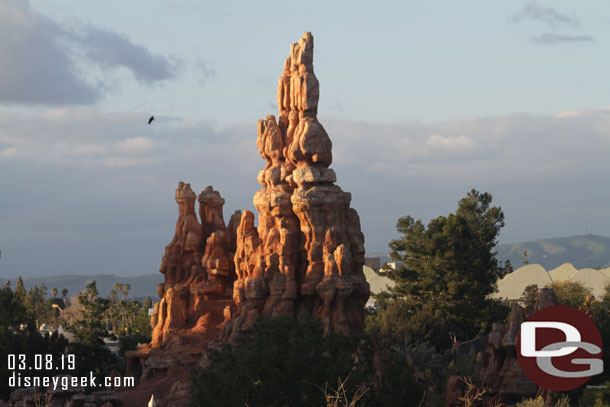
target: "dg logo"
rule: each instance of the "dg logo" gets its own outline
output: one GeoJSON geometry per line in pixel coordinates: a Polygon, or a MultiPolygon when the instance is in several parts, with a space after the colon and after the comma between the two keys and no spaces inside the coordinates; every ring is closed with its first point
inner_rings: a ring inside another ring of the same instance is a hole
{"type": "Polygon", "coordinates": [[[602,351],[602,341],[599,329],[587,314],[575,308],[567,306],[551,306],[536,312],[526,322],[522,323],[517,343],[518,360],[525,374],[536,384],[546,389],[556,391],[566,391],[579,387],[585,383],[594,375],[600,374],[603,370],[602,351]]]}

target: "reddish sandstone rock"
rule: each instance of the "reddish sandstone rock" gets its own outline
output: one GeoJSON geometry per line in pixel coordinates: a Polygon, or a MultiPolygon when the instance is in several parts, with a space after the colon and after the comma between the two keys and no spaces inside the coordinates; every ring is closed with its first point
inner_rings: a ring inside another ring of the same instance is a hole
{"type": "MultiPolygon", "coordinates": [[[[487,350],[476,355],[481,367],[478,373],[483,384],[489,388],[490,392],[496,394],[520,396],[531,396],[538,395],[547,396],[547,392],[541,391],[536,384],[530,381],[522,370],[517,357],[517,339],[519,334],[521,323],[525,322],[528,316],[525,309],[515,303],[512,307],[508,329],[504,328],[503,324],[497,323],[492,324],[492,331],[489,336],[487,350]]],[[[536,304],[533,313],[545,307],[557,305],[557,298],[552,289],[544,288],[539,291],[536,304]]]]}
{"type": "Polygon", "coordinates": [[[266,164],[257,177],[263,188],[255,194],[253,201],[258,212],[259,226],[255,227],[255,214],[249,211],[235,212],[226,227],[222,210],[225,200],[210,185],[197,197],[188,184],[180,183],[176,192],[179,216],[174,237],[166,249],[161,268],[166,280],[159,287],[160,300],[151,319],[154,334],[150,345],[127,353],[129,371],[142,371],[143,382],[134,390],[125,394],[127,404],[148,400],[153,389],[161,404],[169,400],[178,405],[186,402],[188,391],[188,368],[196,364],[205,365],[207,359],[203,349],[217,349],[222,343],[233,342],[242,332],[251,330],[258,317],[270,318],[284,314],[293,315],[305,311],[322,319],[327,332],[334,329],[347,334],[363,331],[364,325],[363,308],[369,296],[369,287],[362,270],[364,262],[364,241],[357,212],[350,207],[351,195],[335,185],[336,175],[329,167],[332,161],[332,144],[328,135],[316,118],[320,87],[313,71],[313,37],[307,32],[298,43],[293,44],[278,86],[279,117],[269,116],[258,122],[257,147],[266,164]],[[195,212],[195,200],[199,201],[200,223],[195,212]]]}
{"type": "Polygon", "coordinates": [[[188,371],[202,360],[202,355],[210,341],[220,336],[223,324],[234,308],[232,284],[236,277],[233,260],[236,244],[237,218],[242,216],[239,212],[233,215],[228,228],[224,224],[222,209],[225,200],[210,185],[199,196],[201,224],[197,218],[195,207],[196,196],[189,184],[180,182],[176,191],[176,201],[179,207],[179,214],[175,234],[165,251],[160,270],[165,276],[165,282],[159,285],[158,293],[161,300],[156,305],[151,321],[153,330],[151,343],[136,350],[126,352],[127,364],[127,374],[141,378],[137,387],[124,393],[126,405],[135,405],[149,399],[151,390],[158,394],[160,405],[171,400],[171,405],[186,405],[188,401],[187,393],[188,371]]]}
{"type": "Polygon", "coordinates": [[[160,270],[165,276],[164,290],[178,283],[184,282],[191,276],[199,274],[200,270],[200,260],[203,249],[204,242],[202,226],[197,219],[195,211],[195,205],[196,195],[191,189],[191,185],[180,182],[176,191],[175,199],[179,207],[179,215],[174,236],[172,240],[166,247],[160,270]]]}
{"type": "Polygon", "coordinates": [[[257,143],[260,155],[268,162],[258,176],[258,181],[264,188],[255,194],[253,201],[259,215],[258,229],[254,225],[254,214],[244,210],[237,233],[235,264],[237,279],[234,285],[234,299],[239,311],[232,319],[229,330],[226,325],[223,339],[233,338],[242,331],[250,329],[256,318],[298,313],[303,310],[322,319],[326,330],[335,329],[347,334],[363,330],[363,308],[369,296],[369,288],[362,271],[364,260],[364,241],[357,212],[350,208],[351,194],[343,192],[335,183],[336,175],[329,167],[332,161],[332,143],[316,116],[319,93],[319,85],[313,70],[313,37],[307,32],[291,49],[278,85],[279,120],[271,115],[259,121],[257,143]]]}
{"type": "MultiPolygon", "coordinates": [[[[197,220],[195,209],[196,194],[191,190],[190,184],[180,182],[176,191],[176,201],[179,206],[179,216],[174,237],[166,248],[160,271],[165,274],[165,282],[159,286],[160,303],[155,306],[155,311],[151,321],[153,328],[151,348],[161,347],[173,334],[180,335],[187,330],[206,331],[206,322],[212,319],[209,313],[208,301],[222,301],[221,311],[232,296],[231,284],[235,278],[233,256],[230,245],[237,239],[231,234],[235,228],[232,224],[228,230],[224,223],[222,208],[225,200],[209,185],[199,196],[201,223],[197,220]]],[[[223,317],[221,312],[218,317],[223,317]]]]}

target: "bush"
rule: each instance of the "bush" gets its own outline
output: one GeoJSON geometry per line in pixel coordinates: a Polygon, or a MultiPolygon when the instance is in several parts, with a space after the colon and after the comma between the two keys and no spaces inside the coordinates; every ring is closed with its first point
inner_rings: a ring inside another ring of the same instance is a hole
{"type": "Polygon", "coordinates": [[[371,406],[398,405],[416,406],[421,398],[421,389],[413,382],[412,371],[405,358],[395,354],[388,358],[382,378],[384,387],[375,392],[372,387],[376,379],[372,361],[373,349],[370,341],[346,337],[335,333],[325,336],[321,321],[309,316],[301,316],[298,320],[290,316],[282,316],[271,320],[259,319],[250,335],[240,337],[234,347],[227,345],[210,355],[210,366],[205,369],[194,369],[191,375],[191,407],[231,407],[235,406],[296,407],[322,406],[332,401],[325,396],[333,394],[332,387],[341,382],[341,399],[350,401],[359,400],[361,405],[371,406]]]}
{"type": "Polygon", "coordinates": [[[610,381],[607,381],[598,386],[594,387],[588,387],[584,390],[580,399],[579,400],[579,407],[604,407],[610,400],[610,381]]]}
{"type": "Polygon", "coordinates": [[[311,318],[302,318],[298,321],[288,315],[270,320],[262,319],[257,322],[252,335],[240,337],[235,348],[225,345],[220,352],[214,352],[211,356],[211,366],[207,369],[195,370],[192,375],[191,396],[191,406],[203,407],[208,406],[222,407],[237,406],[303,406],[322,405],[324,398],[323,389],[326,383],[337,383],[338,378],[347,378],[351,371],[353,364],[352,354],[356,349],[356,344],[346,337],[334,334],[324,337],[322,323],[311,318]]]}

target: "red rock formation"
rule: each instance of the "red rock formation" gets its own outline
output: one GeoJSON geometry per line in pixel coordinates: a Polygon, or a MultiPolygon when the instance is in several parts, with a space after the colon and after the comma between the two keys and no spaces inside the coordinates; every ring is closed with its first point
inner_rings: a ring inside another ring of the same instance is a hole
{"type": "Polygon", "coordinates": [[[197,219],[195,211],[195,201],[197,197],[191,189],[191,185],[180,182],[176,191],[175,199],[179,207],[179,215],[174,236],[172,240],[166,247],[160,270],[165,276],[165,283],[162,291],[177,284],[185,281],[191,276],[199,274],[201,270],[200,265],[200,260],[203,249],[204,242],[202,226],[197,219]]]}
{"type": "Polygon", "coordinates": [[[197,219],[194,206],[197,198],[188,184],[180,183],[176,192],[179,214],[175,235],[166,249],[160,270],[165,276],[165,282],[159,286],[160,301],[151,320],[154,329],[152,342],[146,347],[127,353],[129,371],[143,370],[144,383],[125,395],[127,404],[137,402],[154,391],[160,403],[171,398],[173,404],[182,405],[188,393],[188,368],[200,361],[204,348],[212,349],[220,342],[231,341],[242,332],[250,330],[258,317],[267,318],[304,311],[322,318],[327,331],[335,329],[346,334],[363,331],[364,325],[363,308],[369,296],[369,287],[362,270],[364,262],[364,241],[357,212],[349,207],[351,196],[334,184],[337,176],[329,166],[332,161],[332,144],[325,130],[316,118],[319,88],[313,69],[313,37],[308,32],[293,46],[278,85],[279,121],[270,115],[258,123],[257,147],[266,164],[257,177],[263,188],[255,194],[253,201],[259,216],[259,227],[255,227],[255,216],[251,211],[235,212],[225,228],[222,209],[224,202],[219,193],[208,187],[198,196],[201,224],[197,219]],[[153,373],[167,372],[165,376],[153,373]]]}
{"type": "Polygon", "coordinates": [[[174,238],[166,248],[160,271],[165,274],[165,282],[159,286],[160,303],[156,307],[152,320],[153,330],[151,346],[155,348],[160,346],[174,333],[183,331],[205,323],[201,318],[207,315],[208,308],[207,303],[211,296],[215,296],[217,300],[227,301],[232,295],[232,282],[235,277],[230,246],[235,237],[230,235],[232,229],[227,230],[224,223],[222,209],[224,202],[219,193],[209,185],[199,196],[201,224],[198,222],[194,208],[196,197],[189,184],[180,182],[176,191],[176,201],[179,206],[179,216],[174,238]]]}
{"type": "Polygon", "coordinates": [[[229,228],[225,227],[222,211],[224,200],[210,185],[199,196],[201,223],[196,219],[195,204],[197,197],[189,185],[180,182],[176,191],[176,201],[179,207],[179,215],[175,234],[171,242],[167,245],[160,270],[165,276],[165,282],[159,285],[160,302],[156,304],[151,323],[153,330],[151,344],[126,353],[128,374],[142,375],[143,382],[136,390],[124,394],[127,404],[150,398],[150,392],[154,391],[163,399],[181,400],[175,405],[185,405],[188,398],[188,373],[191,367],[199,363],[208,343],[220,335],[222,326],[231,315],[234,307],[232,296],[232,284],[235,279],[233,256],[235,250],[237,218],[242,214],[238,212],[232,216],[229,228]],[[160,386],[160,380],[166,384],[160,386]]]}
{"type": "MultiPolygon", "coordinates": [[[[508,329],[505,329],[502,323],[494,323],[489,337],[487,350],[478,354],[477,358],[480,366],[479,375],[482,383],[489,388],[490,392],[498,394],[522,396],[534,396],[537,392],[538,386],[529,380],[521,368],[517,358],[517,339],[519,334],[521,323],[525,322],[528,316],[524,308],[515,303],[512,307],[508,329]]],[[[554,292],[550,289],[544,288],[539,291],[534,312],[547,307],[557,305],[557,300],[554,292]]]]}
{"type": "Polygon", "coordinates": [[[253,200],[259,215],[259,227],[254,227],[254,214],[248,211],[243,213],[237,233],[235,268],[237,276],[234,286],[234,299],[238,307],[238,314],[225,329],[224,339],[250,328],[256,318],[296,313],[303,310],[323,319],[326,330],[335,329],[347,334],[361,331],[363,327],[363,308],[369,296],[369,287],[362,271],[364,260],[364,241],[357,212],[349,207],[351,196],[334,184],[336,177],[334,171],[328,168],[332,161],[332,145],[327,133],[316,118],[319,93],[319,85],[313,70],[313,36],[307,32],[291,49],[278,85],[279,121],[273,115],[259,121],[257,143],[260,154],[267,162],[266,167],[259,173],[258,181],[265,188],[256,193],[253,200]]]}

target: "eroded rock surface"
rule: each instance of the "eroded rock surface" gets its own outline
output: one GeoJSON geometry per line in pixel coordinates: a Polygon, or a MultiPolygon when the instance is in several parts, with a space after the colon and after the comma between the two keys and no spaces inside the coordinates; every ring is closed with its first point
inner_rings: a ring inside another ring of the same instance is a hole
{"type": "Polygon", "coordinates": [[[199,363],[209,342],[220,335],[222,326],[230,317],[234,304],[232,297],[235,275],[233,258],[235,250],[236,218],[242,216],[239,212],[233,215],[228,229],[225,225],[222,211],[225,200],[210,185],[197,197],[190,185],[180,182],[175,195],[179,213],[174,237],[166,247],[160,270],[165,276],[165,281],[157,287],[160,302],[156,304],[151,323],[153,330],[151,343],[136,350],[127,352],[127,374],[141,378],[145,383],[135,390],[125,394],[126,400],[132,403],[151,396],[137,393],[149,387],[168,400],[173,398],[172,405],[185,405],[188,400],[182,393],[172,390],[188,388],[188,370],[199,363]],[[198,199],[201,223],[195,210],[195,203],[198,199]],[[155,384],[163,378],[163,386],[155,384]]]}
{"type": "Polygon", "coordinates": [[[270,115],[258,122],[257,147],[267,166],[258,174],[258,181],[264,188],[255,194],[253,201],[259,216],[259,225],[255,228],[253,212],[244,211],[237,232],[235,267],[237,278],[234,285],[234,299],[239,311],[223,334],[223,339],[228,340],[249,329],[259,316],[268,318],[284,314],[296,314],[302,310],[323,319],[326,330],[335,329],[347,334],[363,330],[363,308],[369,296],[369,287],[362,270],[364,262],[364,241],[357,212],[350,207],[351,195],[335,185],[336,175],[329,167],[332,161],[332,143],[324,128],[317,119],[319,84],[313,70],[313,36],[306,32],[299,41],[292,45],[278,84],[277,98],[279,110],[278,119],[270,115]]]}
{"type": "MultiPolygon", "coordinates": [[[[513,303],[507,330],[502,323],[493,323],[486,351],[479,353],[477,357],[480,367],[479,376],[483,384],[489,387],[491,392],[519,396],[530,396],[536,394],[538,386],[529,380],[521,368],[517,358],[517,341],[521,324],[526,321],[529,316],[524,308],[516,303],[513,303]]],[[[539,291],[534,312],[547,307],[557,305],[557,299],[552,289],[544,288],[539,291]]]]}
{"type": "Polygon", "coordinates": [[[160,405],[186,405],[188,393],[188,371],[197,363],[205,363],[205,349],[211,350],[251,329],[258,317],[270,318],[280,315],[296,315],[302,311],[322,318],[327,332],[333,329],[349,335],[364,330],[364,306],[369,296],[369,287],[362,270],[364,262],[364,240],[357,212],[350,207],[351,195],[335,185],[336,175],[329,167],[332,161],[332,142],[317,118],[319,83],[313,71],[313,36],[306,32],[298,43],[292,45],[278,84],[278,119],[271,115],[258,122],[257,147],[266,164],[257,179],[263,188],[255,194],[253,201],[258,214],[258,228],[252,211],[234,212],[226,226],[223,216],[224,199],[210,186],[197,196],[188,183],[180,183],[176,192],[179,214],[174,237],[166,248],[160,270],[165,276],[165,282],[159,285],[159,302],[152,317],[153,335],[151,344],[127,353],[129,372],[142,373],[143,382],[125,396],[126,404],[149,399],[152,392],[160,405]],[[199,202],[199,220],[195,209],[195,201],[199,202]]]}

